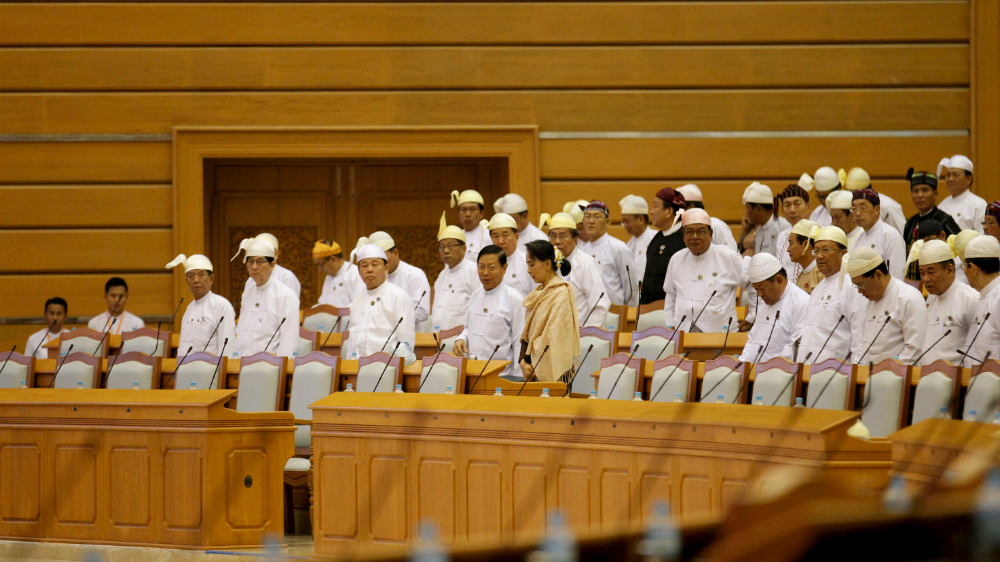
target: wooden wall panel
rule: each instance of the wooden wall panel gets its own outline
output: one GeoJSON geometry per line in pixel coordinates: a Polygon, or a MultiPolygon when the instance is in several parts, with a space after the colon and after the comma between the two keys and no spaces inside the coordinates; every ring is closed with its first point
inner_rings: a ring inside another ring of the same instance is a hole
{"type": "MultiPolygon", "coordinates": [[[[45,300],[59,295],[68,301],[70,316],[92,316],[107,310],[103,298],[105,281],[118,273],[107,272],[90,274],[0,274],[0,292],[3,296],[3,317],[42,317],[45,300]]],[[[177,305],[170,297],[172,286],[172,274],[165,270],[161,273],[127,274],[123,276],[129,285],[130,295],[127,310],[141,316],[145,315],[170,314],[177,305]]],[[[43,328],[39,325],[35,330],[43,328]]]]}
{"type": "Polygon", "coordinates": [[[0,216],[0,228],[77,227],[170,227],[172,223],[173,194],[171,185],[161,184],[140,185],[18,185],[0,186],[0,209],[5,210],[0,216]]]}
{"type": "MultiPolygon", "coordinates": [[[[171,144],[167,142],[11,142],[0,145],[0,184],[41,184],[87,182],[100,183],[170,182],[172,178],[172,165],[171,144]]],[[[0,131],[8,133],[4,112],[0,111],[0,131]]],[[[5,98],[0,97],[0,105],[4,105],[5,98]]]]}
{"type": "Polygon", "coordinates": [[[967,88],[911,88],[907,89],[663,90],[638,92],[620,91],[510,91],[441,92],[427,91],[381,93],[347,92],[246,93],[242,92],[15,94],[0,98],[0,118],[6,132],[23,134],[168,133],[173,126],[253,126],[504,125],[536,124],[544,131],[725,131],[840,130],[955,129],[969,128],[969,97],[967,88]]]}
{"type": "Polygon", "coordinates": [[[831,0],[819,2],[464,2],[339,2],[292,3],[278,2],[187,3],[159,2],[137,3],[9,3],[0,5],[0,45],[242,45],[419,44],[615,44],[682,43],[697,44],[784,43],[918,42],[963,41],[969,39],[969,4],[945,0],[856,2],[831,0]]]}
{"type": "Polygon", "coordinates": [[[288,90],[301,89],[364,90],[377,89],[602,88],[827,87],[934,85],[963,86],[968,85],[970,57],[967,43],[944,44],[768,46],[587,47],[516,47],[254,48],[93,48],[41,49],[31,48],[0,51],[0,89],[16,91],[61,90],[288,90]]]}
{"type": "Polygon", "coordinates": [[[0,231],[4,243],[0,251],[0,272],[10,273],[21,272],[80,272],[119,271],[128,272],[163,271],[165,264],[174,257],[171,229],[106,229],[84,230],[65,229],[53,230],[20,230],[0,231]]]}

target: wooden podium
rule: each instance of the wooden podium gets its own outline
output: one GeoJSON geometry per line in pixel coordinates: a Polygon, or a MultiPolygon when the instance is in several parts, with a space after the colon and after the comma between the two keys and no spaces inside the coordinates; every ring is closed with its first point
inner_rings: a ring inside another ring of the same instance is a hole
{"type": "Polygon", "coordinates": [[[859,414],[853,412],[730,405],[454,395],[336,393],[313,405],[314,547],[317,558],[386,552],[410,543],[419,520],[434,519],[446,545],[459,547],[529,540],[543,531],[548,510],[559,507],[578,533],[638,529],[656,501],[667,498],[682,521],[721,514],[746,492],[760,465],[815,467],[836,481],[867,482],[872,489],[885,485],[890,467],[890,442],[858,440],[845,434],[859,414]]]}
{"type": "Polygon", "coordinates": [[[294,450],[294,424],[291,412],[239,413],[222,407],[234,391],[150,390],[0,390],[0,539],[153,546],[198,549],[259,546],[267,533],[281,536],[283,528],[283,469],[294,450]]]}

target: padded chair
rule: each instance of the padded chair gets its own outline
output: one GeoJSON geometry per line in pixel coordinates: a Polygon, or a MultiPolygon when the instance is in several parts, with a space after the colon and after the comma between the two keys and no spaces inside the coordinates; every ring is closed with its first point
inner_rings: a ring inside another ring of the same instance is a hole
{"type": "Polygon", "coordinates": [[[346,325],[349,320],[349,308],[340,308],[324,304],[319,304],[311,308],[303,310],[302,314],[303,318],[301,327],[313,331],[329,332],[334,331],[344,331],[347,329],[346,325]]]}
{"type": "Polygon", "coordinates": [[[718,395],[722,395],[725,403],[732,404],[738,403],[742,404],[746,403],[746,387],[743,383],[746,376],[746,364],[731,356],[722,356],[716,359],[706,361],[703,366],[702,388],[699,402],[714,403],[718,401],[718,395]]]}
{"type": "Polygon", "coordinates": [[[861,421],[868,429],[871,437],[883,438],[901,429],[905,424],[908,412],[912,372],[910,367],[894,359],[886,359],[874,365],[864,389],[861,421]]]}
{"type": "Polygon", "coordinates": [[[171,332],[159,331],[153,328],[145,327],[129,332],[122,333],[122,342],[119,354],[123,354],[134,351],[143,353],[150,356],[159,357],[164,357],[169,356],[171,332]]]}
{"type": "Polygon", "coordinates": [[[627,317],[628,307],[624,305],[619,305],[611,304],[603,326],[603,327],[610,331],[626,331],[628,327],[628,322],[627,317]]]}
{"type": "Polygon", "coordinates": [[[57,359],[55,378],[53,387],[57,389],[71,389],[78,388],[78,382],[82,382],[82,388],[87,389],[99,388],[101,380],[101,358],[84,352],[73,352],[66,356],[57,359]]]}
{"type": "Polygon", "coordinates": [[[757,396],[761,396],[764,405],[789,406],[794,405],[794,398],[800,394],[802,365],[781,357],[777,357],[755,366],[755,376],[751,393],[752,403],[756,402],[757,396]]]}
{"type": "Polygon", "coordinates": [[[0,385],[0,389],[19,388],[22,380],[28,388],[34,388],[35,379],[35,357],[31,356],[27,356],[12,352],[0,353],[0,385]]]}
{"type": "Polygon", "coordinates": [[[109,369],[107,377],[106,388],[111,389],[133,389],[133,383],[137,381],[139,389],[149,390],[160,387],[161,357],[153,357],[137,351],[133,351],[118,355],[109,359],[109,369]]]}
{"type": "Polygon", "coordinates": [[[174,389],[191,389],[191,384],[195,383],[195,389],[217,389],[225,385],[226,367],[220,362],[221,358],[206,352],[193,352],[180,359],[183,363],[176,368],[174,379],[174,389]]]}
{"type": "Polygon", "coordinates": [[[440,353],[435,363],[435,355],[421,357],[421,384],[420,393],[431,394],[445,394],[447,386],[451,386],[455,394],[465,394],[465,388],[466,370],[465,366],[466,360],[448,353],[440,353]]]}
{"type": "Polygon", "coordinates": [[[678,354],[653,362],[653,375],[648,397],[649,401],[664,402],[673,402],[679,392],[682,398],[686,402],[692,401],[696,394],[698,376],[699,362],[683,359],[678,354]]]}
{"type": "Polygon", "coordinates": [[[240,412],[254,412],[281,411],[286,390],[287,378],[286,360],[266,352],[261,352],[248,357],[241,358],[236,410],[240,412]]]}
{"type": "Polygon", "coordinates": [[[611,357],[603,358],[600,363],[601,368],[597,375],[597,395],[599,399],[624,400],[632,400],[635,392],[642,390],[642,381],[646,360],[635,357],[630,358],[629,354],[619,353],[611,357]]]}
{"type": "Polygon", "coordinates": [[[584,327],[580,329],[581,363],[578,367],[570,391],[574,393],[589,395],[590,391],[595,388],[595,381],[591,375],[599,370],[601,358],[611,357],[617,350],[617,332],[605,330],[597,327],[584,327]],[[593,344],[593,349],[588,353],[588,348],[593,344]]]}
{"type": "Polygon", "coordinates": [[[914,397],[912,417],[912,425],[933,417],[937,416],[941,408],[947,408],[950,417],[954,417],[957,400],[960,390],[961,379],[960,375],[961,369],[945,360],[939,360],[921,367],[914,397]]]}
{"type": "Polygon", "coordinates": [[[666,327],[666,321],[664,311],[664,300],[659,300],[651,303],[639,306],[636,326],[634,331],[641,332],[653,327],[666,327]]]}
{"type": "Polygon", "coordinates": [[[107,357],[109,345],[108,340],[104,333],[86,328],[82,328],[60,334],[60,355],[71,353],[84,353],[101,357],[107,357]],[[72,352],[68,351],[72,345],[72,352]]]}
{"type": "Polygon", "coordinates": [[[454,348],[455,341],[464,329],[464,326],[459,326],[446,330],[440,331],[438,335],[440,343],[444,344],[443,352],[452,353],[454,348]]]}
{"type": "Polygon", "coordinates": [[[653,361],[658,361],[672,355],[683,353],[681,344],[683,332],[677,331],[660,326],[655,326],[641,331],[632,332],[631,344],[634,351],[636,344],[640,348],[634,352],[634,356],[653,361]]]}
{"type": "Polygon", "coordinates": [[[379,352],[369,356],[358,359],[359,367],[356,388],[356,392],[393,392],[396,384],[402,384],[403,380],[402,358],[385,352],[379,352]]]}
{"type": "Polygon", "coordinates": [[[804,401],[807,406],[811,408],[839,410],[853,410],[854,403],[857,366],[846,362],[842,363],[839,359],[832,358],[823,362],[810,365],[810,375],[808,395],[804,401]]]}
{"type": "Polygon", "coordinates": [[[295,352],[297,357],[304,357],[312,352],[317,351],[320,344],[318,340],[318,332],[309,330],[305,328],[300,327],[299,340],[298,345],[295,352]]]}
{"type": "Polygon", "coordinates": [[[1000,361],[991,358],[978,368],[974,368],[972,372],[977,374],[970,379],[968,391],[966,395],[963,415],[963,419],[969,419],[971,410],[976,410],[976,419],[983,422],[988,423],[992,421],[998,412],[998,402],[1000,402],[1000,361]]]}

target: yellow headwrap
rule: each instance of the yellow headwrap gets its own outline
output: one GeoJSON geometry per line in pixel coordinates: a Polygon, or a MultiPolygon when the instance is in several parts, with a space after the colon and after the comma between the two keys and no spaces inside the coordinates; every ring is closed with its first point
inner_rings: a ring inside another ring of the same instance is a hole
{"type": "Polygon", "coordinates": [[[331,245],[326,244],[323,240],[320,240],[315,242],[312,254],[313,259],[319,259],[341,254],[342,250],[340,246],[337,242],[333,241],[331,245]]]}

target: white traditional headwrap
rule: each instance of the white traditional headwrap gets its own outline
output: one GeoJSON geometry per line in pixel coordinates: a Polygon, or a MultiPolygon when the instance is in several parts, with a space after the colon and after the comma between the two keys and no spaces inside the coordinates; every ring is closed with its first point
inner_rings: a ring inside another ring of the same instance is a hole
{"type": "Polygon", "coordinates": [[[907,262],[907,266],[915,260],[922,266],[945,262],[953,262],[955,256],[951,248],[945,241],[939,240],[933,240],[926,242],[919,240],[914,242],[907,262]],[[917,256],[914,258],[914,249],[916,249],[917,256]]]}
{"type": "Polygon", "coordinates": [[[699,187],[694,184],[686,184],[676,189],[677,192],[682,194],[687,202],[688,201],[703,202],[703,195],[699,187]]]}
{"type": "Polygon", "coordinates": [[[484,200],[481,194],[475,190],[467,190],[460,192],[456,190],[451,192],[451,207],[453,208],[461,205],[465,203],[477,203],[484,206],[484,200]]]}
{"type": "Polygon", "coordinates": [[[712,226],[711,218],[705,210],[697,208],[692,208],[684,212],[681,217],[682,226],[686,226],[694,224],[702,224],[712,226]]]}
{"type": "Polygon", "coordinates": [[[271,243],[275,250],[279,250],[279,243],[277,238],[273,235],[269,233],[260,233],[255,237],[261,239],[266,240],[271,243]]]}
{"type": "Polygon", "coordinates": [[[439,225],[439,230],[437,238],[439,242],[445,239],[454,239],[459,240],[465,243],[466,239],[463,229],[456,226],[451,226],[447,225],[446,216],[446,212],[442,212],[442,214],[439,225]]]}
{"type": "Polygon", "coordinates": [[[975,238],[969,241],[965,249],[965,259],[980,258],[1000,258],[1000,244],[995,237],[983,235],[975,238]]]}
{"type": "Polygon", "coordinates": [[[352,261],[356,260],[359,264],[363,259],[376,258],[380,258],[388,262],[388,258],[384,250],[379,245],[372,243],[368,243],[357,248],[351,252],[351,257],[352,261]]]}
{"type": "Polygon", "coordinates": [[[771,254],[761,253],[753,256],[750,260],[748,268],[748,272],[751,283],[759,283],[771,278],[782,269],[781,262],[771,254]]]}
{"type": "Polygon", "coordinates": [[[547,213],[543,213],[540,218],[540,227],[543,228],[547,225],[550,230],[556,228],[564,228],[576,230],[578,225],[568,213],[558,213],[552,216],[548,215],[547,213]]]}
{"type": "Polygon", "coordinates": [[[838,227],[830,225],[830,226],[821,227],[814,238],[815,242],[822,241],[832,241],[840,244],[846,248],[848,245],[848,240],[843,230],[838,227]]]}
{"type": "Polygon", "coordinates": [[[589,201],[584,200],[580,200],[567,202],[563,208],[563,212],[568,214],[579,224],[583,222],[584,210],[589,203],[589,201]]]}
{"type": "Polygon", "coordinates": [[[813,190],[815,186],[815,182],[813,178],[807,173],[803,173],[800,177],[797,183],[798,186],[801,187],[808,192],[813,190]]]}
{"type": "Polygon", "coordinates": [[[852,208],[853,194],[849,191],[839,190],[831,193],[827,196],[825,204],[828,210],[838,209],[843,210],[849,210],[852,208]]]}
{"type": "Polygon", "coordinates": [[[231,260],[235,260],[239,255],[241,251],[245,251],[243,262],[245,263],[249,257],[275,257],[276,250],[272,243],[268,240],[259,236],[254,238],[247,238],[241,241],[236,253],[231,260]]]}
{"type": "Polygon", "coordinates": [[[512,193],[508,193],[496,201],[493,206],[495,213],[501,213],[514,214],[524,212],[528,210],[527,204],[523,197],[517,194],[512,193]]]}
{"type": "Polygon", "coordinates": [[[871,180],[867,171],[860,167],[856,167],[851,169],[848,173],[845,185],[846,188],[851,191],[855,191],[866,188],[871,187],[871,180]]]}
{"type": "Polygon", "coordinates": [[[840,178],[836,171],[831,167],[824,166],[818,169],[814,175],[816,192],[830,192],[840,187],[841,183],[840,178]]]}
{"type": "Polygon", "coordinates": [[[949,158],[943,158],[939,163],[936,170],[936,174],[940,179],[942,176],[942,170],[946,170],[949,165],[949,158]]]}
{"type": "Polygon", "coordinates": [[[649,215],[649,209],[648,202],[643,197],[629,194],[619,202],[622,214],[643,215],[649,215]]]}
{"type": "Polygon", "coordinates": [[[866,247],[862,247],[856,249],[847,262],[847,272],[853,278],[868,273],[883,263],[883,259],[875,250],[866,247]]]}
{"type": "Polygon", "coordinates": [[[500,228],[510,228],[517,232],[517,225],[515,220],[509,214],[503,213],[496,213],[491,219],[488,224],[488,229],[492,231],[492,230],[500,228]]]}
{"type": "Polygon", "coordinates": [[[166,265],[166,269],[171,269],[179,265],[184,265],[185,273],[194,270],[205,270],[210,272],[214,271],[212,263],[206,256],[199,254],[193,255],[189,257],[184,254],[179,254],[176,258],[166,265]]]}
{"type": "Polygon", "coordinates": [[[742,200],[743,205],[750,203],[773,205],[774,201],[773,193],[770,187],[755,181],[746,188],[743,195],[742,200]]]}
{"type": "Polygon", "coordinates": [[[377,245],[387,252],[396,247],[394,240],[389,234],[383,231],[377,231],[368,236],[368,241],[377,245]]]}
{"type": "Polygon", "coordinates": [[[948,236],[947,242],[955,255],[964,261],[966,249],[970,241],[980,236],[979,233],[973,230],[963,230],[957,234],[948,236]]]}
{"type": "Polygon", "coordinates": [[[947,167],[951,169],[961,169],[966,171],[971,174],[973,174],[973,164],[971,160],[965,156],[961,155],[953,155],[948,162],[947,167]]]}

